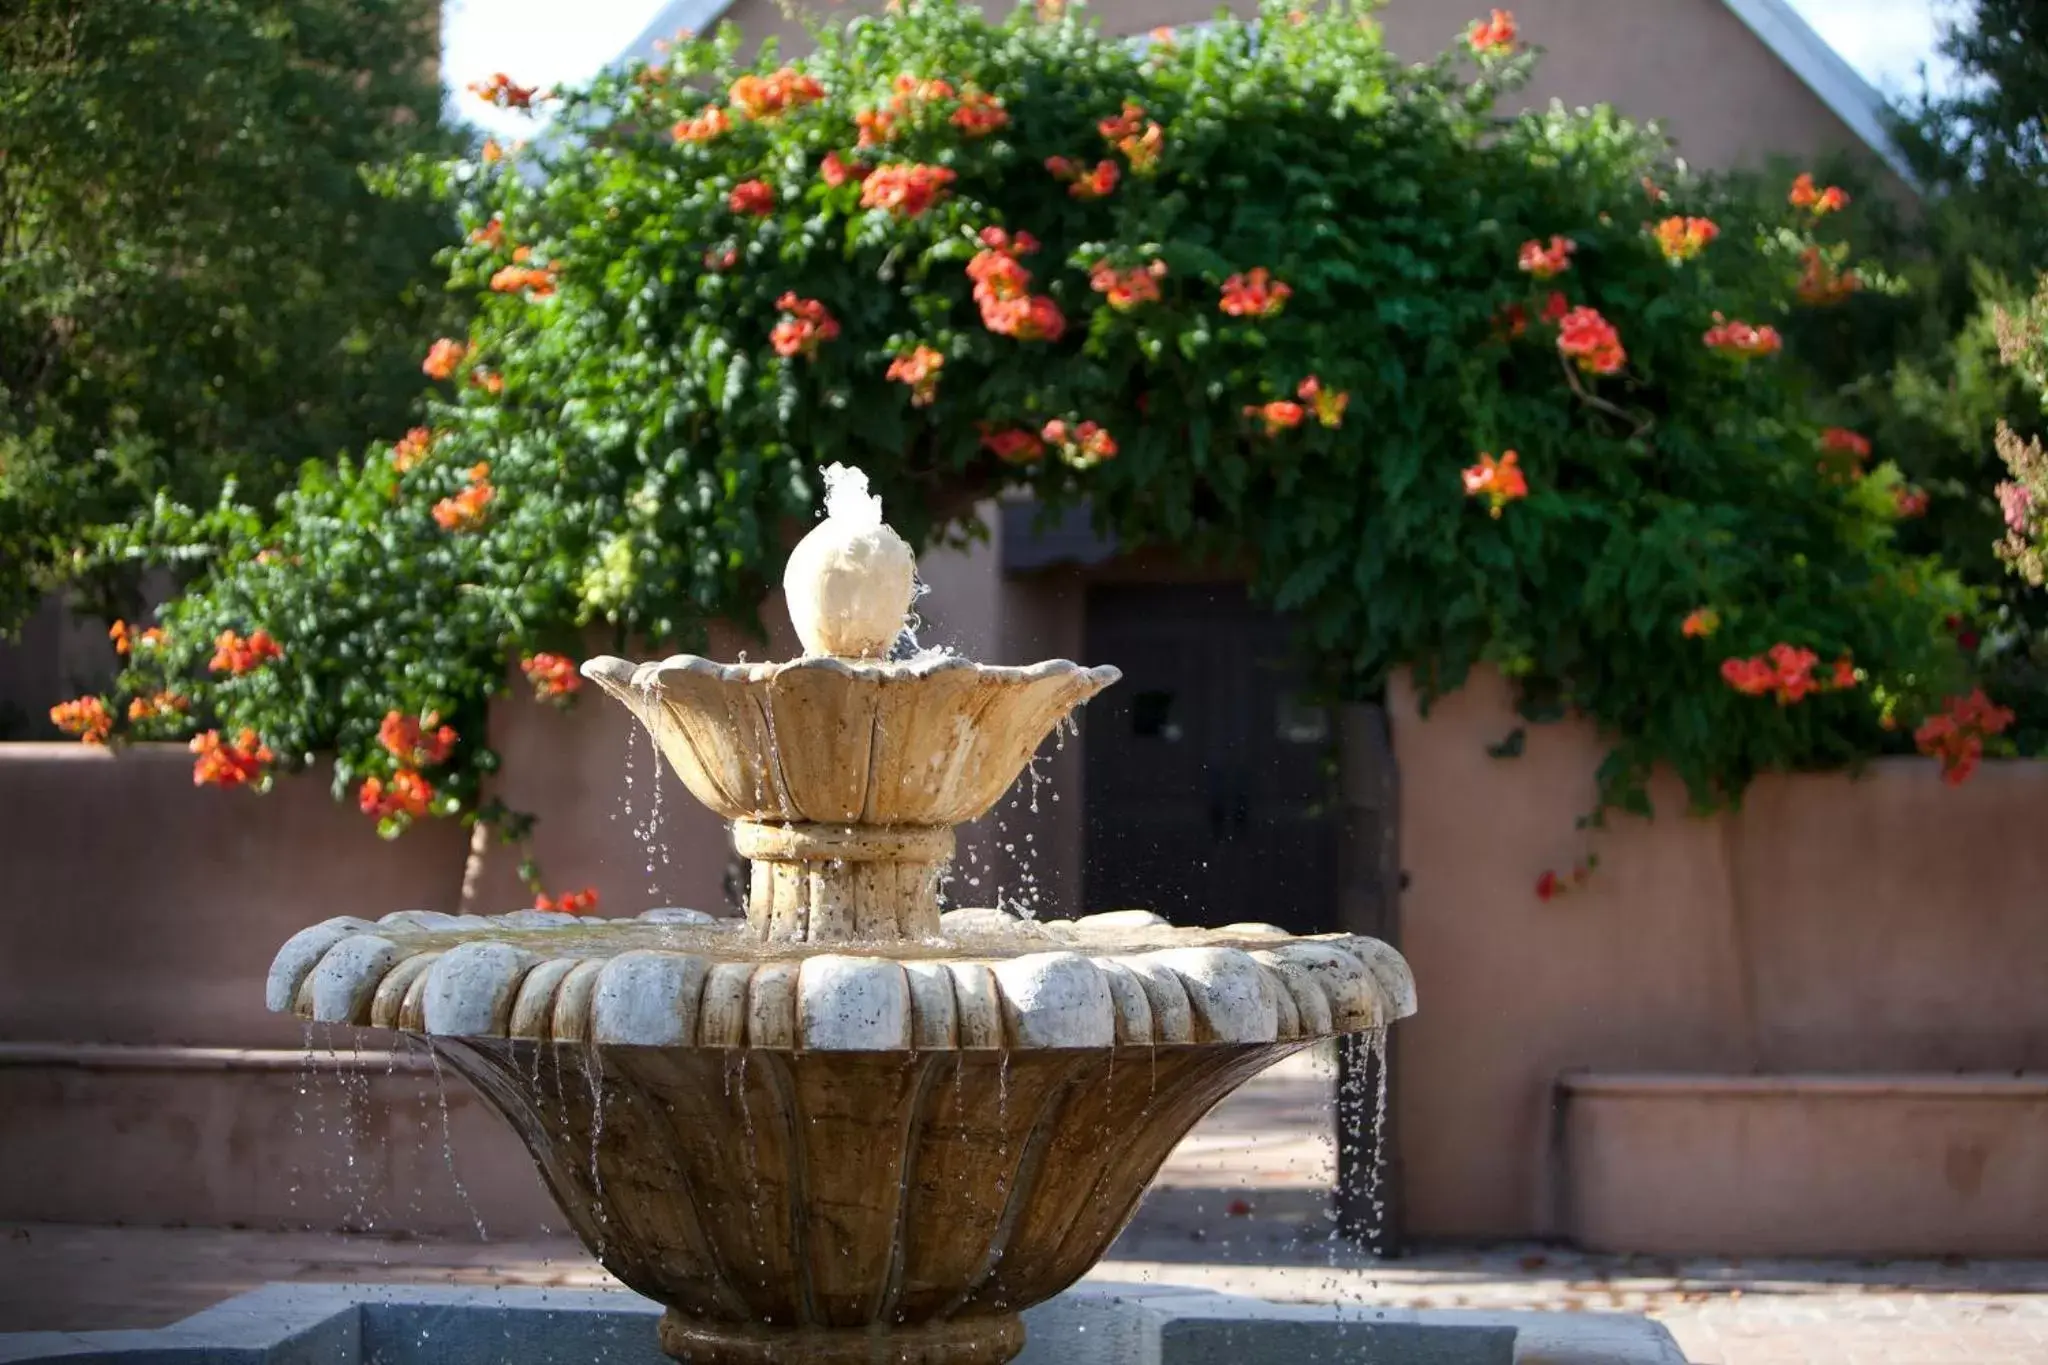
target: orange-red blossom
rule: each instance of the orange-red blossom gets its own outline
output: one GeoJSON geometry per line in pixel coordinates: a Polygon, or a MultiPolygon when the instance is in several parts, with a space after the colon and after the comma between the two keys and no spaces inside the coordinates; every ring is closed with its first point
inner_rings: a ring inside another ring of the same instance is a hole
{"type": "Polygon", "coordinates": [[[775,189],[763,180],[750,179],[735,186],[728,196],[728,206],[733,212],[758,216],[766,216],[774,211],[776,200],[775,189]]]}
{"type": "Polygon", "coordinates": [[[470,530],[482,524],[496,491],[488,478],[490,467],[489,462],[480,462],[466,470],[467,485],[453,496],[439,500],[430,511],[433,519],[442,530],[452,532],[470,530]]]}
{"type": "Polygon", "coordinates": [[[537,894],[533,909],[547,911],[579,915],[594,909],[599,902],[599,893],[594,887],[587,887],[580,891],[569,892],[555,898],[543,893],[537,894]]]}
{"type": "Polygon", "coordinates": [[[117,654],[126,657],[136,648],[155,648],[161,645],[167,637],[165,631],[158,627],[150,627],[136,634],[125,621],[117,620],[109,626],[108,635],[117,654]]]}
{"type": "Polygon", "coordinates": [[[494,273],[489,282],[490,289],[495,292],[512,293],[524,291],[534,298],[548,297],[556,291],[554,267],[532,267],[514,264],[503,267],[494,273]]]}
{"type": "Polygon", "coordinates": [[[1091,169],[1062,156],[1051,156],[1045,162],[1046,169],[1058,180],[1069,185],[1069,192],[1072,197],[1084,201],[1101,199],[1114,191],[1121,177],[1121,170],[1114,161],[1101,160],[1091,169]]]}
{"type": "Polygon", "coordinates": [[[1851,201],[1850,195],[1839,187],[1818,188],[1811,173],[1801,173],[1795,180],[1787,198],[1791,206],[1810,210],[1816,217],[1844,209],[1851,201]]]}
{"type": "Polygon", "coordinates": [[[1293,292],[1289,285],[1271,278],[1266,267],[1257,267],[1248,272],[1230,275],[1222,286],[1219,309],[1227,315],[1239,317],[1271,317],[1281,312],[1293,292]]]}
{"type": "Polygon", "coordinates": [[[1299,426],[1305,415],[1305,410],[1301,404],[1286,400],[1274,400],[1261,405],[1248,405],[1243,409],[1246,415],[1263,423],[1266,435],[1272,436],[1299,426]]]}
{"type": "Polygon", "coordinates": [[[430,712],[422,719],[393,709],[387,712],[380,725],[379,744],[401,765],[416,767],[435,766],[446,761],[459,737],[451,726],[439,723],[438,713],[430,712]]]}
{"type": "Polygon", "coordinates": [[[1941,713],[1928,719],[1914,732],[1917,751],[1940,760],[1944,783],[1958,786],[1972,775],[1981,759],[1985,739],[2001,734],[2015,719],[2012,710],[1994,705],[1980,688],[1965,696],[1946,699],[1941,713]]]}
{"type": "Polygon", "coordinates": [[[160,720],[168,720],[184,713],[189,709],[189,702],[185,697],[166,691],[132,698],[126,713],[130,722],[143,723],[160,720]]]}
{"type": "Polygon", "coordinates": [[[1625,365],[1627,356],[1617,329],[1594,308],[1579,305],[1559,318],[1558,348],[1561,354],[1570,359],[1584,372],[1599,375],[1618,373],[1625,365]]]}
{"type": "Polygon", "coordinates": [[[1042,440],[1056,449],[1065,462],[1078,469],[1090,468],[1116,456],[1119,448],[1110,433],[1091,420],[1071,425],[1063,420],[1055,419],[1046,423],[1041,431],[1042,440]]]}
{"type": "Polygon", "coordinates": [[[771,345],[778,355],[788,358],[814,359],[821,344],[839,336],[840,326],[821,301],[797,297],[793,292],[786,292],[777,299],[777,308],[787,315],[770,332],[771,345]]]}
{"type": "Polygon", "coordinates": [[[391,461],[394,468],[401,473],[407,472],[418,465],[431,451],[433,432],[428,427],[416,427],[411,429],[391,447],[391,461]]]}
{"type": "Polygon", "coordinates": [[[739,77],[731,85],[728,95],[731,105],[752,119],[772,118],[784,112],[824,98],[825,90],[813,77],[786,66],[764,77],[750,74],[739,77]]]}
{"type": "Polygon", "coordinates": [[[51,707],[48,714],[52,724],[62,732],[76,737],[86,744],[103,745],[110,734],[113,721],[103,701],[95,696],[84,696],[51,707]]]}
{"type": "Polygon", "coordinates": [[[1349,392],[1326,389],[1316,375],[1310,375],[1301,381],[1297,389],[1297,397],[1313,410],[1319,423],[1328,429],[1340,426],[1349,401],[1349,392]]]}
{"type": "Polygon", "coordinates": [[[1739,360],[1745,360],[1772,354],[1782,349],[1782,338],[1776,329],[1769,325],[1753,325],[1740,320],[1725,320],[1716,312],[1716,324],[1703,335],[1703,343],[1711,349],[1739,360]]]}
{"type": "Polygon", "coordinates": [[[1569,269],[1576,246],[1572,240],[1561,236],[1552,236],[1547,246],[1536,238],[1526,241],[1519,250],[1518,267],[1539,281],[1546,281],[1569,269]]]}
{"type": "Polygon", "coordinates": [[[1063,334],[1066,320],[1052,297],[1028,293],[1032,275],[1017,257],[1037,251],[1039,244],[1030,233],[1021,231],[1013,236],[1000,227],[985,227],[978,236],[984,248],[969,261],[965,272],[974,282],[973,295],[989,331],[1021,340],[1058,341],[1063,334]]]}
{"type": "Polygon", "coordinates": [[[879,166],[863,182],[861,204],[862,208],[881,208],[906,218],[916,218],[927,211],[957,176],[948,168],[917,163],[892,163],[879,166]]]}
{"type": "Polygon", "coordinates": [[[1825,680],[1813,676],[1820,659],[1814,651],[1780,641],[1763,654],[1746,658],[1731,657],[1723,661],[1720,671],[1725,682],[1741,694],[1754,696],[1773,695],[1781,706],[1795,704],[1813,693],[1854,688],[1859,680],[1852,660],[1846,653],[1837,660],[1825,680]]]}
{"type": "Polygon", "coordinates": [[[990,429],[985,423],[982,430],[982,443],[1000,459],[1007,463],[1021,465],[1035,463],[1043,458],[1045,451],[1044,442],[1037,434],[1021,428],[990,429]]]}
{"type": "Polygon", "coordinates": [[[1720,624],[1719,612],[1710,607],[1700,607],[1689,613],[1684,619],[1681,625],[1681,634],[1687,638],[1708,638],[1717,632],[1720,624]]]}
{"type": "Polygon", "coordinates": [[[538,652],[521,659],[520,668],[539,698],[546,699],[566,698],[581,689],[583,682],[572,659],[560,654],[548,652],[538,652]]]}
{"type": "Polygon", "coordinates": [[[237,787],[258,781],[275,756],[259,739],[253,730],[245,728],[233,742],[225,741],[217,730],[210,730],[193,738],[188,747],[196,756],[193,781],[198,786],[237,787]]]}
{"type": "Polygon", "coordinates": [[[245,638],[231,630],[223,631],[216,639],[216,650],[209,664],[210,671],[238,676],[248,673],[268,661],[283,657],[281,648],[267,630],[259,628],[245,638]]]}
{"type": "Polygon", "coordinates": [[[436,380],[444,380],[450,377],[468,353],[468,346],[463,342],[446,337],[435,340],[422,365],[423,372],[429,377],[436,380]]]}
{"type": "Polygon", "coordinates": [[[928,345],[918,344],[910,351],[895,357],[885,374],[888,380],[902,382],[911,388],[913,406],[927,406],[935,400],[940,372],[946,360],[942,353],[928,345]]]}
{"type": "Polygon", "coordinates": [[[415,770],[400,768],[387,783],[375,776],[368,777],[360,786],[358,796],[359,809],[365,814],[380,820],[399,815],[418,820],[426,815],[435,793],[431,784],[415,770]]]}
{"type": "Polygon", "coordinates": [[[530,109],[538,93],[537,87],[517,85],[506,73],[500,72],[492,75],[488,80],[470,83],[467,89],[485,102],[500,108],[525,110],[530,109]]]}
{"type": "Polygon", "coordinates": [[[961,96],[960,103],[951,116],[950,122],[969,138],[983,137],[1008,125],[1009,117],[1001,99],[970,87],[961,96]]]}
{"type": "Polygon", "coordinates": [[[1474,19],[1467,28],[1466,39],[1472,52],[1479,56],[1503,56],[1512,52],[1518,39],[1518,27],[1512,11],[1494,8],[1487,19],[1474,19]]]}
{"type": "Polygon", "coordinates": [[[1519,465],[1519,453],[1510,448],[1498,460],[1489,452],[1479,453],[1476,463],[1462,471],[1463,488],[1468,497],[1485,497],[1489,504],[1489,515],[1498,519],[1507,503],[1526,497],[1528,493],[1527,481],[1519,465]]]}
{"type": "Polygon", "coordinates": [[[709,142],[729,131],[731,127],[731,119],[725,109],[712,104],[693,117],[680,120],[671,129],[673,139],[678,142],[701,143],[709,142]]]}
{"type": "Polygon", "coordinates": [[[1802,302],[1812,306],[1829,306],[1840,302],[1861,288],[1861,279],[1853,269],[1839,270],[1826,258],[1819,247],[1809,247],[1801,253],[1802,269],[1797,285],[1798,296],[1802,302]]]}
{"type": "Polygon", "coordinates": [[[1110,307],[1120,312],[1129,311],[1144,303],[1158,301],[1160,297],[1158,280],[1167,274],[1167,266],[1163,261],[1155,260],[1146,266],[1118,270],[1106,261],[1097,264],[1090,273],[1091,288],[1104,295],[1110,307]]]}
{"type": "Polygon", "coordinates": [[[1719,227],[1708,218],[1671,216],[1663,220],[1652,229],[1652,234],[1665,257],[1675,263],[1689,260],[1699,255],[1719,234],[1719,227]]]}

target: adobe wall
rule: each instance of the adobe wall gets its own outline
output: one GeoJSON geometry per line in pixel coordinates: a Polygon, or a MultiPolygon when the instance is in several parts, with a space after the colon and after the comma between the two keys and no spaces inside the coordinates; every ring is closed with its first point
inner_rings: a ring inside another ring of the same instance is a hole
{"type": "Polygon", "coordinates": [[[1586,848],[1571,819],[1590,807],[1601,744],[1588,723],[1530,727],[1521,757],[1495,760],[1485,751],[1516,726],[1502,680],[1483,674],[1422,717],[1405,679],[1391,689],[1389,706],[1401,783],[1402,946],[1416,973],[1421,1012],[1398,1028],[1395,1071],[1411,1230],[1427,1236],[1510,1236],[1555,1230],[1556,1082],[1563,1073],[1990,1072],[2048,1068],[2048,953],[2048,762],[1988,762],[1965,787],[1945,787],[1931,760],[1882,760],[1864,775],[1766,777],[1737,814],[1689,819],[1676,782],[1659,778],[1655,821],[1622,819],[1595,840],[1602,867],[1585,887],[1545,904],[1533,895],[1541,871],[1569,866],[1586,848]]]}

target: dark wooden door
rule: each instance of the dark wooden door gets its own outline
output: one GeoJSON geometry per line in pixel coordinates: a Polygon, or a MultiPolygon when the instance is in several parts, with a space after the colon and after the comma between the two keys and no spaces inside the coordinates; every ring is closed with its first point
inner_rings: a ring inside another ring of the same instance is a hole
{"type": "Polygon", "coordinates": [[[1148,908],[1186,926],[1262,920],[1301,934],[1336,929],[1336,833],[1332,722],[1327,710],[1308,701],[1284,620],[1253,606],[1236,585],[1105,585],[1089,589],[1085,657],[1122,668],[1124,679],[1090,704],[1085,713],[1084,903],[1089,909],[1148,908]]]}

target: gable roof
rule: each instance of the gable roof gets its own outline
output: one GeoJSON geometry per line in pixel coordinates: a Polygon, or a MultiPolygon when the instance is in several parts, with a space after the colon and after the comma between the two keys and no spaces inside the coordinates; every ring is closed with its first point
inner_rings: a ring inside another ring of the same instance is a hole
{"type": "MultiPolygon", "coordinates": [[[[1910,172],[1886,130],[1887,103],[1881,94],[1852,67],[1791,7],[1787,0],[1720,0],[1876,155],[1911,184],[1910,172]]],[[[618,62],[653,61],[658,56],[655,43],[672,38],[680,29],[704,34],[731,8],[735,0],[668,0],[639,35],[619,56],[618,62]]]]}

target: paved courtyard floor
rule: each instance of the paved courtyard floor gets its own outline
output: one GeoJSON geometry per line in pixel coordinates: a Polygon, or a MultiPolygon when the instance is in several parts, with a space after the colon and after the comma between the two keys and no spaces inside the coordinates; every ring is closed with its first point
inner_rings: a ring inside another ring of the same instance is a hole
{"type": "MultiPolygon", "coordinates": [[[[1326,1139],[1327,1082],[1306,1066],[1265,1076],[1220,1108],[1186,1141],[1097,1278],[1193,1285],[1270,1299],[1398,1306],[1643,1313],[1665,1322],[1695,1365],[2048,1365],[2048,1262],[1903,1262],[1676,1260],[1592,1256],[1533,1246],[1431,1250],[1383,1263],[1337,1247],[1328,1240],[1332,1156],[1326,1139]]],[[[0,1331],[159,1326],[262,1283],[356,1281],[603,1287],[615,1285],[572,1240],[424,1241],[327,1233],[0,1225],[0,1331]]]]}

